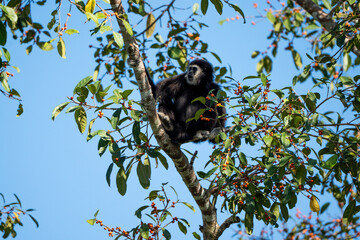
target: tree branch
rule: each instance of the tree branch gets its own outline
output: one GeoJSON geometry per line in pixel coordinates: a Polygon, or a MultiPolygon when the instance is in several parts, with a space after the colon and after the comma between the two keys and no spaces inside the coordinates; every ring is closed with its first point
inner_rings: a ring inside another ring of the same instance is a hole
{"type": "MultiPolygon", "coordinates": [[[[325,13],[318,5],[311,0],[293,0],[298,4],[306,11],[313,16],[315,20],[319,22],[326,30],[326,31],[331,32],[335,29],[337,24],[336,23],[330,14],[325,13]]],[[[360,50],[358,49],[354,46],[351,50],[354,54],[360,57],[360,50]]],[[[347,35],[345,41],[344,45],[352,39],[352,37],[347,35]]]]}
{"type": "Polygon", "coordinates": [[[224,221],[219,228],[216,234],[216,237],[219,238],[226,229],[230,227],[230,225],[235,224],[233,223],[238,223],[240,222],[240,218],[237,216],[231,215],[233,216],[231,216],[224,221]]]}
{"type": "Polygon", "coordinates": [[[165,13],[165,12],[169,11],[170,7],[174,4],[175,0],[171,0],[173,1],[169,4],[168,4],[167,8],[163,11],[162,12],[156,20],[152,22],[148,27],[147,25],[147,28],[140,33],[136,35],[136,37],[142,35],[144,33],[154,25],[165,13]]]}
{"type": "Polygon", "coordinates": [[[169,137],[166,133],[157,114],[155,101],[151,91],[151,86],[147,80],[145,67],[141,59],[138,46],[134,37],[125,28],[123,21],[127,21],[124,16],[126,16],[121,0],[110,0],[112,9],[117,15],[117,21],[121,31],[126,49],[132,62],[137,62],[137,65],[133,67],[136,80],[137,81],[141,97],[141,101],[144,109],[148,116],[150,125],[153,131],[155,137],[159,145],[172,160],[176,168],[200,209],[202,214],[204,233],[204,239],[209,240],[217,239],[215,236],[219,227],[217,220],[216,209],[211,204],[209,198],[206,198],[206,190],[202,187],[197,178],[194,170],[190,164],[185,154],[180,150],[180,146],[172,143],[169,137]]]}

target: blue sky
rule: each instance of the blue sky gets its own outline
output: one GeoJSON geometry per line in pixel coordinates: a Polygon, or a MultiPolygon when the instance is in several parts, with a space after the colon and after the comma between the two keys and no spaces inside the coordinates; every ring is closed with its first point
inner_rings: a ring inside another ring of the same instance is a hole
{"type": "MultiPolygon", "coordinates": [[[[143,200],[148,194],[150,190],[159,189],[162,182],[167,182],[177,190],[182,201],[187,201],[194,205],[187,190],[184,186],[172,163],[167,171],[161,166],[152,169],[152,182],[149,190],[143,190],[138,182],[135,172],[130,175],[128,191],[125,197],[119,195],[115,185],[108,187],[105,178],[106,169],[111,162],[110,154],[106,153],[100,158],[97,152],[97,138],[86,143],[86,136],[79,133],[73,115],[61,113],[53,123],[51,113],[55,106],[66,101],[66,96],[71,96],[74,86],[83,78],[92,74],[95,64],[93,60],[93,50],[87,47],[95,42],[95,38],[90,38],[88,30],[93,26],[88,23],[84,25],[85,17],[76,11],[72,11],[73,15],[68,25],[79,30],[80,34],[65,37],[67,59],[61,59],[56,50],[47,53],[35,48],[28,57],[25,53],[25,46],[19,46],[18,42],[10,40],[7,45],[12,57],[11,63],[21,69],[10,82],[11,86],[17,89],[23,97],[24,113],[21,117],[16,117],[17,103],[0,95],[1,125],[0,150],[0,190],[5,196],[8,202],[15,200],[11,194],[16,193],[22,201],[24,208],[35,208],[34,216],[40,223],[39,229],[28,219],[23,217],[24,227],[18,228],[18,240],[45,240],[100,239],[107,238],[106,232],[99,227],[92,227],[86,221],[99,209],[99,218],[109,226],[118,226],[129,229],[139,222],[134,215],[135,209],[149,203],[143,200]]],[[[227,8],[220,17],[211,6],[208,13],[202,20],[211,27],[201,31],[201,39],[209,43],[210,50],[216,52],[222,59],[224,65],[230,64],[233,70],[234,78],[239,79],[256,74],[255,66],[257,61],[249,57],[254,50],[265,50],[270,43],[266,38],[270,25],[266,19],[255,26],[251,25],[251,19],[244,25],[242,20],[232,21],[219,25],[219,21],[227,17],[235,17],[236,13],[227,8]]],[[[274,87],[290,85],[292,77],[297,74],[289,52],[280,51],[273,67],[272,79],[274,87]]],[[[189,232],[198,231],[198,227],[201,223],[200,212],[196,207],[196,214],[185,207],[178,206],[175,210],[174,215],[192,220],[189,232]]],[[[211,150],[207,142],[198,145],[190,144],[184,145],[191,151],[200,149],[199,159],[196,164],[196,170],[202,170],[201,161],[205,161],[211,150]]],[[[40,8],[34,8],[33,16],[45,25],[51,14],[40,8]]],[[[241,6],[247,16],[256,14],[252,5],[255,1],[242,1],[241,6]]],[[[174,239],[192,239],[183,235],[177,228],[172,233],[174,239]]],[[[229,229],[221,239],[229,239],[234,232],[229,229]]],[[[308,200],[299,206],[308,213],[308,200]]],[[[306,42],[298,49],[308,51],[306,42]]],[[[262,225],[255,223],[255,232],[259,231],[262,225]]],[[[209,60],[216,62],[214,58],[209,55],[209,60]]],[[[168,187],[170,195],[174,195],[168,187]]],[[[189,4],[193,1],[184,1],[189,4]]],[[[116,177],[113,173],[112,180],[116,177]]]]}

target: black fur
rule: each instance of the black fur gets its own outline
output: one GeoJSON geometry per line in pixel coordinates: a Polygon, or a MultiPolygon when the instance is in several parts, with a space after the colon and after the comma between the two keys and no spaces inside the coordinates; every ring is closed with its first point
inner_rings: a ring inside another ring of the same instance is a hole
{"type": "Polygon", "coordinates": [[[164,80],[155,85],[147,71],[147,75],[155,97],[159,103],[158,112],[165,130],[173,142],[178,143],[184,143],[197,137],[201,136],[197,142],[206,140],[209,135],[214,128],[219,128],[223,129],[225,125],[225,117],[219,118],[217,117],[223,115],[227,112],[224,107],[215,107],[215,103],[207,99],[206,104],[217,111],[206,111],[203,115],[204,118],[209,118],[209,121],[199,119],[186,122],[187,119],[194,117],[196,112],[200,109],[206,108],[200,101],[191,102],[201,96],[206,98],[211,90],[215,96],[220,88],[217,84],[213,82],[213,69],[210,63],[205,60],[194,60],[189,65],[188,72],[177,75],[164,80]],[[191,80],[200,80],[195,84],[188,84],[187,77],[191,80]],[[190,67],[195,65],[201,68],[199,70],[190,67]]]}

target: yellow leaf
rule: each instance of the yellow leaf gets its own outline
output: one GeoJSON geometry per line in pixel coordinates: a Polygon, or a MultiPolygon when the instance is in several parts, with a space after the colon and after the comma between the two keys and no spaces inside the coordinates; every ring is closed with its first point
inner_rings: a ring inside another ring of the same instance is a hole
{"type": "Polygon", "coordinates": [[[92,13],[94,12],[95,8],[95,4],[96,4],[95,0],[88,0],[88,1],[85,6],[85,12],[92,13]]]}
{"type": "Polygon", "coordinates": [[[155,29],[155,18],[153,14],[151,13],[148,15],[146,27],[147,28],[146,33],[146,37],[149,38],[151,37],[155,29]]]}
{"type": "Polygon", "coordinates": [[[320,208],[319,204],[315,197],[313,195],[310,200],[310,207],[311,211],[316,212],[319,214],[320,208]]]}
{"type": "Polygon", "coordinates": [[[20,224],[20,220],[18,214],[15,212],[13,212],[15,218],[20,224]]]}

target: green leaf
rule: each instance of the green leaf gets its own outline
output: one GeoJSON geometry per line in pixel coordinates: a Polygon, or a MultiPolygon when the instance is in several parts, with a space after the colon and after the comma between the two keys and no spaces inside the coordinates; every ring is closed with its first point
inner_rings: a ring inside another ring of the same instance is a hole
{"type": "Polygon", "coordinates": [[[98,144],[98,152],[100,157],[104,154],[109,144],[109,141],[103,138],[100,138],[98,144]]]}
{"type": "Polygon", "coordinates": [[[156,35],[154,36],[157,41],[161,43],[164,43],[164,41],[161,35],[157,33],[158,34],[154,34],[156,35]]]}
{"type": "Polygon", "coordinates": [[[185,234],[187,234],[187,228],[186,227],[182,222],[178,221],[178,226],[182,233],[183,232],[185,234]]]}
{"type": "Polygon", "coordinates": [[[108,168],[106,174],[106,181],[107,181],[109,188],[110,186],[110,179],[114,163],[111,163],[108,168]]]}
{"type": "Polygon", "coordinates": [[[92,81],[92,76],[88,76],[86,77],[79,82],[74,89],[73,94],[75,95],[77,91],[78,88],[84,87],[89,83],[92,81]]]}
{"type": "Polygon", "coordinates": [[[11,57],[9,52],[6,48],[2,48],[3,50],[4,55],[7,61],[10,62],[11,57]]]}
{"type": "Polygon", "coordinates": [[[201,237],[195,232],[192,233],[194,237],[198,240],[201,240],[201,237]]]}
{"type": "Polygon", "coordinates": [[[54,120],[57,116],[70,102],[66,102],[64,103],[63,103],[54,108],[53,112],[52,113],[52,120],[54,120]]]}
{"type": "Polygon", "coordinates": [[[170,58],[176,59],[180,59],[180,58],[183,54],[182,55],[182,50],[178,47],[169,47],[168,50],[168,54],[170,58]]]}
{"type": "Polygon", "coordinates": [[[93,13],[95,9],[96,3],[96,1],[94,0],[88,0],[85,6],[85,12],[89,13],[93,13]]]}
{"type": "Polygon", "coordinates": [[[0,45],[4,46],[6,44],[7,38],[7,33],[6,28],[2,21],[0,19],[0,45]]]}
{"type": "Polygon", "coordinates": [[[99,210],[97,210],[94,214],[95,219],[96,218],[99,212],[99,210]]]}
{"type": "Polygon", "coordinates": [[[287,19],[289,18],[285,19],[283,23],[285,27],[288,31],[291,31],[291,23],[289,19],[287,19]]]}
{"type": "Polygon", "coordinates": [[[331,5],[329,1],[328,0],[324,0],[322,1],[325,7],[329,10],[331,10],[331,5]]]}
{"type": "Polygon", "coordinates": [[[272,137],[269,135],[265,135],[263,138],[263,140],[268,147],[271,147],[271,142],[272,144],[273,137],[272,137]]]}
{"type": "Polygon", "coordinates": [[[65,44],[62,38],[60,37],[58,42],[57,45],[57,49],[59,54],[62,58],[66,59],[65,51],[66,47],[65,49],[65,44]]]}
{"type": "Polygon", "coordinates": [[[276,20],[276,19],[271,11],[268,11],[267,13],[267,17],[272,24],[274,24],[276,20]]]}
{"type": "Polygon", "coordinates": [[[304,165],[300,165],[297,169],[296,167],[296,178],[299,183],[299,184],[303,185],[305,183],[306,177],[307,172],[305,167],[304,165]]]}
{"type": "Polygon", "coordinates": [[[346,208],[345,208],[343,216],[343,222],[345,225],[349,224],[352,220],[354,215],[353,212],[356,206],[356,200],[352,200],[346,208]]]}
{"type": "Polygon", "coordinates": [[[255,214],[251,213],[246,212],[245,215],[245,225],[246,233],[249,235],[251,235],[253,230],[254,225],[253,224],[253,219],[254,215],[255,214]]]}
{"type": "Polygon", "coordinates": [[[343,58],[343,65],[344,71],[348,71],[349,67],[350,69],[351,63],[351,58],[349,54],[348,53],[344,53],[343,58]]]}
{"type": "Polygon", "coordinates": [[[208,0],[201,0],[201,10],[204,16],[206,13],[208,8],[208,4],[209,4],[208,0]]]}
{"type": "Polygon", "coordinates": [[[19,117],[23,112],[23,105],[21,104],[18,105],[17,113],[16,117],[19,117]]]}
{"type": "Polygon", "coordinates": [[[193,206],[186,202],[179,202],[187,206],[188,207],[195,213],[195,210],[193,206]]]}
{"type": "Polygon", "coordinates": [[[282,215],[286,222],[289,218],[289,216],[288,209],[285,205],[281,204],[280,207],[282,215]]]}
{"type": "Polygon", "coordinates": [[[282,132],[281,137],[281,141],[284,146],[284,147],[288,148],[291,144],[290,140],[289,139],[288,134],[286,132],[282,132]]]}
{"type": "Polygon", "coordinates": [[[330,202],[328,202],[323,205],[322,206],[320,212],[320,214],[324,213],[329,206],[330,204],[330,202]]]}
{"type": "Polygon", "coordinates": [[[270,212],[274,214],[276,218],[277,221],[280,215],[280,213],[279,204],[275,202],[274,202],[270,209],[270,212]]]}
{"type": "Polygon", "coordinates": [[[345,39],[346,38],[345,35],[343,35],[339,36],[336,40],[336,43],[338,47],[342,47],[344,45],[345,39]]]}
{"type": "Polygon", "coordinates": [[[38,42],[37,44],[41,50],[46,51],[50,51],[54,49],[54,48],[51,44],[50,42],[38,42]]]}
{"type": "Polygon", "coordinates": [[[251,54],[251,58],[256,58],[260,53],[260,51],[255,51],[251,54]]]}
{"type": "Polygon", "coordinates": [[[11,22],[13,26],[15,26],[17,22],[18,18],[18,17],[13,8],[0,4],[0,8],[2,9],[5,14],[5,15],[11,22]]]}
{"type": "Polygon", "coordinates": [[[68,29],[64,31],[66,32],[65,33],[69,35],[76,34],[74,33],[79,33],[79,31],[75,29],[68,29]]]}
{"type": "Polygon", "coordinates": [[[122,22],[128,33],[132,36],[133,35],[133,31],[130,25],[126,20],[122,19],[122,22]]]}
{"type": "Polygon", "coordinates": [[[10,93],[11,91],[10,87],[8,83],[8,76],[4,70],[0,75],[0,81],[1,83],[3,88],[4,88],[6,92],[10,93]]]}
{"type": "Polygon", "coordinates": [[[205,105],[206,102],[205,97],[198,97],[196,98],[190,102],[192,103],[198,101],[199,101],[203,104],[205,105]]]}
{"type": "Polygon", "coordinates": [[[31,45],[27,47],[26,49],[26,53],[28,56],[31,52],[33,48],[33,46],[31,45]]]}
{"type": "Polygon", "coordinates": [[[241,7],[240,9],[237,5],[233,4],[230,3],[230,6],[241,15],[244,21],[245,24],[246,22],[246,20],[245,15],[241,9],[241,7]]]}
{"type": "Polygon", "coordinates": [[[301,68],[302,66],[302,60],[300,55],[297,51],[293,50],[295,51],[292,51],[292,54],[295,65],[297,69],[301,68]]]}
{"type": "Polygon", "coordinates": [[[137,169],[137,173],[139,180],[139,181],[141,185],[144,189],[148,189],[150,185],[151,170],[150,163],[148,157],[146,157],[144,161],[144,165],[141,161],[138,162],[137,169]]]}
{"type": "Polygon", "coordinates": [[[261,73],[261,81],[263,86],[265,87],[267,83],[267,78],[265,74],[261,73]]]}
{"type": "Polygon", "coordinates": [[[76,123],[77,123],[78,128],[81,133],[84,133],[86,129],[87,121],[87,117],[85,109],[82,107],[76,110],[74,115],[76,123]]]}
{"type": "Polygon", "coordinates": [[[117,174],[116,179],[117,188],[119,193],[123,196],[125,195],[127,187],[127,175],[125,173],[124,167],[122,166],[120,166],[120,168],[117,174]]]}
{"type": "Polygon", "coordinates": [[[116,43],[121,50],[122,46],[123,48],[124,42],[122,35],[120,33],[116,32],[113,31],[113,33],[114,39],[116,43]]]}
{"type": "Polygon", "coordinates": [[[335,154],[329,158],[323,165],[323,167],[329,169],[333,168],[336,164],[338,159],[338,155],[336,154],[335,154]]]}
{"type": "Polygon", "coordinates": [[[35,224],[38,229],[39,225],[39,224],[37,220],[30,214],[27,215],[32,219],[32,220],[35,224]]]}
{"type": "Polygon", "coordinates": [[[149,230],[149,226],[148,228],[147,224],[143,223],[145,224],[142,224],[139,230],[140,232],[140,234],[143,239],[148,239],[149,237],[149,233],[150,235],[149,230]]]}
{"type": "Polygon", "coordinates": [[[149,38],[153,35],[155,28],[156,24],[155,20],[156,20],[153,14],[151,13],[150,13],[147,18],[146,27],[146,31],[145,33],[147,38],[149,38]]]}
{"type": "Polygon", "coordinates": [[[89,12],[84,13],[86,14],[86,18],[89,19],[90,19],[95,22],[98,27],[99,23],[99,22],[97,17],[93,14],[89,12]]]}
{"type": "Polygon", "coordinates": [[[94,225],[96,221],[96,219],[90,219],[86,221],[91,225],[94,225]]]}
{"type": "Polygon", "coordinates": [[[100,33],[102,34],[108,31],[111,31],[112,30],[111,26],[106,25],[102,25],[100,28],[100,33]]]}
{"type": "Polygon", "coordinates": [[[113,114],[111,118],[111,126],[114,128],[112,129],[116,129],[119,121],[122,109],[123,108],[120,108],[116,110],[113,114]]]}
{"type": "Polygon", "coordinates": [[[165,157],[159,152],[158,151],[158,156],[157,156],[160,161],[167,171],[168,167],[168,163],[165,157]]]}
{"type": "Polygon", "coordinates": [[[142,216],[141,212],[150,206],[143,206],[139,208],[135,211],[135,216],[137,216],[140,220],[142,216]]]}
{"type": "Polygon", "coordinates": [[[142,112],[135,110],[131,110],[130,114],[133,119],[138,122],[140,121],[139,113],[140,115],[141,113],[142,112]]]}
{"type": "Polygon", "coordinates": [[[135,142],[137,143],[135,144],[141,144],[141,141],[139,137],[140,131],[140,124],[137,120],[136,122],[134,122],[132,130],[133,137],[135,142]]]}
{"type": "Polygon", "coordinates": [[[162,231],[165,238],[167,240],[171,239],[171,235],[169,231],[163,228],[162,227],[162,231]]]}
{"type": "Polygon", "coordinates": [[[223,5],[222,1],[220,0],[211,0],[212,3],[215,7],[217,11],[220,15],[222,15],[223,5]]]}

